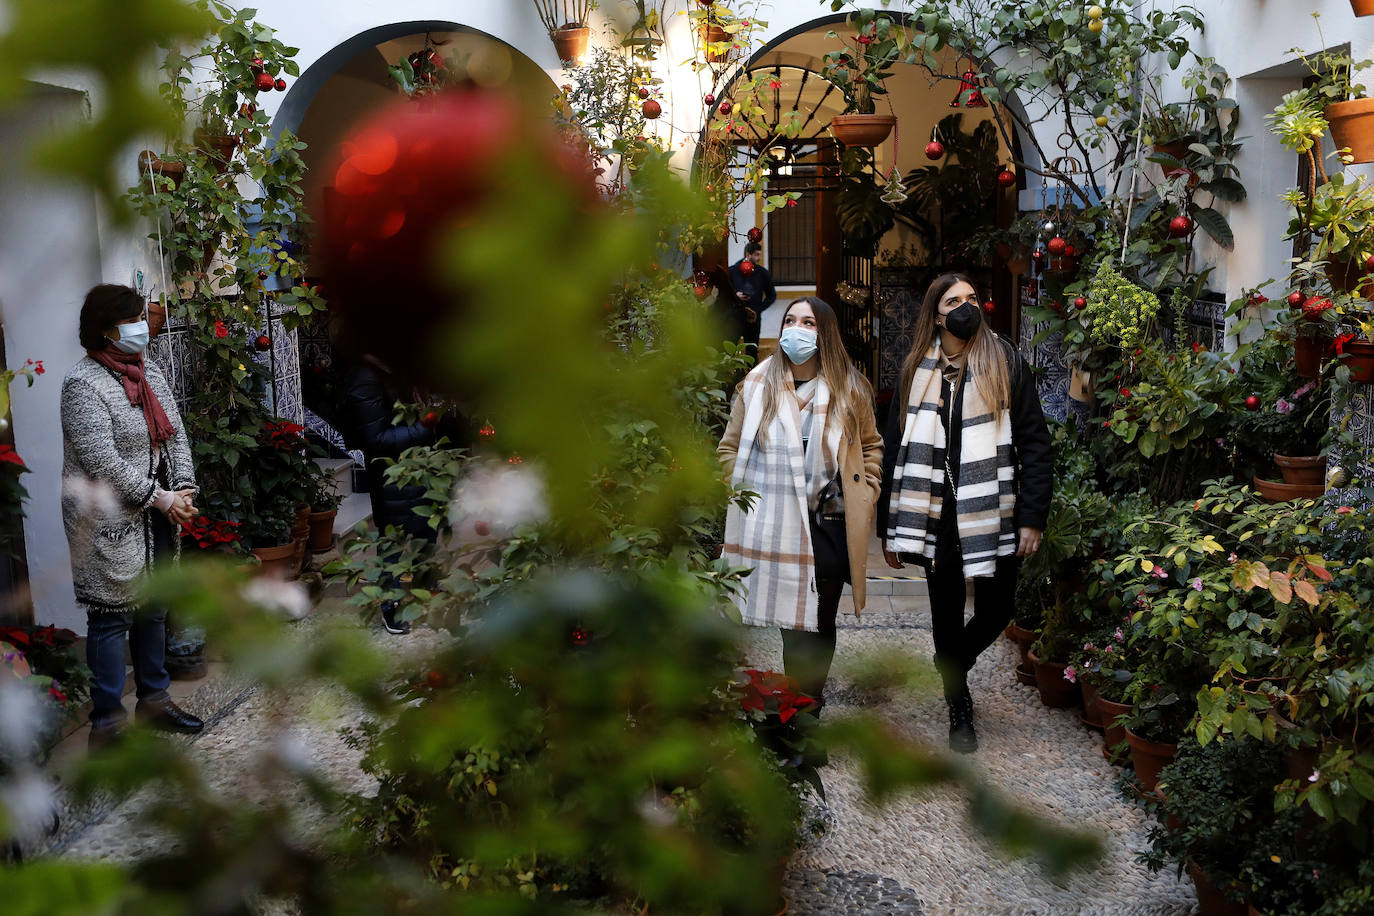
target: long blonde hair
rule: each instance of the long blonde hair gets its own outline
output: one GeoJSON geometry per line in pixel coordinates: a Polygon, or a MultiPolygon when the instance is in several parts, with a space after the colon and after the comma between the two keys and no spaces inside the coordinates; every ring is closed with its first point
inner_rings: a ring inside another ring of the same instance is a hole
{"type": "MultiPolygon", "coordinates": [[[[783,323],[792,308],[801,303],[810,304],[816,318],[819,361],[819,373],[825,380],[830,392],[829,416],[843,416],[845,434],[852,439],[859,435],[858,410],[871,407],[871,389],[866,378],[857,371],[844,348],[838,319],[832,307],[817,297],[802,297],[790,302],[782,316],[783,323]]],[[[765,373],[764,401],[759,435],[766,440],[767,431],[777,412],[784,388],[792,386],[790,362],[780,349],[773,355],[765,373]]]]}
{"type": "MultiPolygon", "coordinates": [[[[1006,349],[1000,337],[985,322],[981,322],[964,349],[965,357],[953,390],[957,391],[966,373],[971,373],[979,394],[997,418],[1008,407],[1010,398],[1010,381],[1006,349]]],[[[913,330],[913,345],[903,364],[898,399],[903,408],[909,403],[911,386],[917,368],[941,330],[936,323],[940,301],[951,287],[960,282],[966,283],[977,292],[977,286],[968,276],[957,273],[946,273],[936,278],[928,288],[913,330]]]]}

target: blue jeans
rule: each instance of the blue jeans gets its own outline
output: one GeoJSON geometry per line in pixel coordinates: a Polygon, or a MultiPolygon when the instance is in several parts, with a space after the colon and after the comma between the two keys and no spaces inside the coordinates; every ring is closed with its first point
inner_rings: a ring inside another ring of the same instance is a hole
{"type": "Polygon", "coordinates": [[[87,662],[92,674],[91,697],[92,701],[91,722],[93,727],[100,728],[116,724],[128,716],[121,703],[125,678],[124,649],[126,633],[129,639],[138,699],[158,701],[166,698],[170,679],[165,667],[165,610],[140,610],[136,612],[105,612],[88,614],[87,662]]]}

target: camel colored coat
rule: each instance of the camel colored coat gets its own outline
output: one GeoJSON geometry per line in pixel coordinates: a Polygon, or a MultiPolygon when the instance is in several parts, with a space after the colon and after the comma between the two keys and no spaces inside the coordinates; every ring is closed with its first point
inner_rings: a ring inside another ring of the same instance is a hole
{"type": "MultiPolygon", "coordinates": [[[[869,542],[874,529],[875,510],[881,487],[883,441],[877,430],[870,399],[861,399],[858,421],[859,438],[855,439],[842,430],[839,446],[839,467],[845,510],[847,544],[852,584],[853,601],[856,616],[866,603],[866,571],[869,542]]],[[[732,478],[746,411],[742,397],[737,395],[732,402],[730,419],[717,451],[725,471],[727,481],[732,478]]]]}

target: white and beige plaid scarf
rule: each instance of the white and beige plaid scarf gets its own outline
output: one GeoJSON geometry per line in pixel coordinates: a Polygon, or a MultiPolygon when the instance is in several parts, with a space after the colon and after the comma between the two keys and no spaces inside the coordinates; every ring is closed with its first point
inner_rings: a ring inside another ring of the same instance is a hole
{"type": "Polygon", "coordinates": [[[812,443],[803,451],[800,407],[790,391],[779,400],[778,409],[764,436],[760,434],[768,360],[782,358],[774,354],[748,373],[739,394],[746,408],[731,484],[760,494],[748,513],[731,503],[727,511],[723,556],[732,564],[753,567],[735,601],[747,625],[816,631],[818,622],[813,548],[810,535],[809,510],[837,468],[842,422],[827,423],[831,392],[822,376],[810,401],[812,443]]]}
{"type": "MultiPolygon", "coordinates": [[[[1014,476],[1015,470],[1009,409],[993,416],[966,371],[962,383],[964,393],[956,505],[957,521],[965,578],[993,576],[997,557],[1013,554],[1016,548],[1014,476]]],[[[919,364],[912,381],[902,439],[893,474],[886,535],[888,550],[934,559],[938,526],[945,491],[946,432],[940,420],[941,362],[938,338],[919,364]]],[[[957,391],[951,391],[951,402],[957,398],[957,391]]]]}

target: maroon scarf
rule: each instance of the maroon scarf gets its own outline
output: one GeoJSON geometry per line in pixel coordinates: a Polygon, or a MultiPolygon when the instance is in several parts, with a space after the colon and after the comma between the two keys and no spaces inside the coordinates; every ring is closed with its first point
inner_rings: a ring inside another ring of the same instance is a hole
{"type": "Polygon", "coordinates": [[[108,349],[95,351],[87,350],[88,357],[119,374],[123,387],[131,405],[142,409],[154,449],[173,438],[175,432],[163,407],[147,381],[142,354],[125,354],[108,349]]]}

